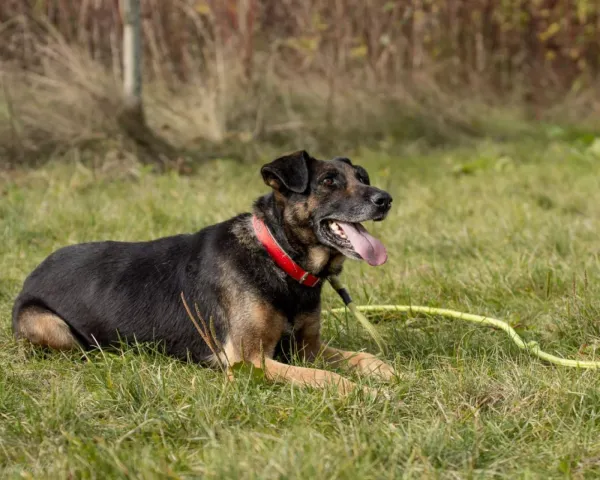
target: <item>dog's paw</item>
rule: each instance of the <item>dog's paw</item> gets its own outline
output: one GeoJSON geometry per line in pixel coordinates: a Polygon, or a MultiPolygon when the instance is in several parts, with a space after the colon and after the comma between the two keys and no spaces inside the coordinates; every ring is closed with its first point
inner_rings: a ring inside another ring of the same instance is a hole
{"type": "Polygon", "coordinates": [[[386,381],[390,381],[396,376],[396,372],[394,368],[388,364],[384,362],[380,362],[380,365],[371,373],[375,376],[382,380],[386,381]]]}
{"type": "Polygon", "coordinates": [[[388,364],[384,362],[373,356],[369,356],[360,360],[359,365],[361,372],[377,378],[377,379],[385,381],[389,381],[396,376],[396,372],[394,368],[388,364]]]}

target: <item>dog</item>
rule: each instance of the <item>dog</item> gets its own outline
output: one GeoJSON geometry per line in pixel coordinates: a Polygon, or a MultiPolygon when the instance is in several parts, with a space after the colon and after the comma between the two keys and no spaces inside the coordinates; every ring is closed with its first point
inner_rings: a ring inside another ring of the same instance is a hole
{"type": "Polygon", "coordinates": [[[326,346],[321,339],[321,288],[327,276],[340,274],[346,258],[361,259],[373,266],[382,265],[388,257],[385,247],[362,226],[360,222],[384,220],[391,208],[392,198],[389,193],[371,186],[367,171],[344,157],[323,162],[312,157],[304,150],[277,158],[261,168],[262,179],[273,190],[254,202],[252,213],[244,213],[191,234],[182,234],[145,242],[91,242],[64,247],[51,254],[27,277],[14,305],[12,317],[13,334],[34,344],[59,350],[107,348],[126,342],[159,342],[167,355],[205,365],[232,365],[243,360],[263,369],[268,379],[318,387],[334,387],[345,394],[357,386],[344,377],[329,371],[291,365],[284,361],[292,352],[308,363],[320,358],[327,364],[349,368],[387,380],[396,375],[393,368],[369,353],[344,351],[326,346]],[[199,334],[189,316],[185,299],[198,306],[198,312],[214,340],[199,334]]]}

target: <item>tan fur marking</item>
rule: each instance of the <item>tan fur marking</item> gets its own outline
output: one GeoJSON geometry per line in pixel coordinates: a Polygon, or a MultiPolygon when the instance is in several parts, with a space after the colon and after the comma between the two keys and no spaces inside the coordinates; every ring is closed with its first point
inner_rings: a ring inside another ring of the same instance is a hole
{"type": "Polygon", "coordinates": [[[284,209],[284,217],[285,221],[284,228],[287,233],[292,233],[292,236],[297,238],[307,245],[313,244],[317,242],[317,238],[309,221],[309,214],[302,205],[293,204],[291,205],[286,205],[284,209]]]}
{"type": "Polygon", "coordinates": [[[330,248],[323,246],[317,246],[309,248],[308,253],[308,259],[307,270],[314,273],[318,273],[322,271],[329,261],[330,257],[330,248]]]}
{"type": "Polygon", "coordinates": [[[317,312],[307,316],[299,316],[296,322],[301,322],[298,333],[296,337],[299,351],[307,361],[312,361],[321,358],[329,365],[353,369],[370,376],[374,376],[383,380],[389,380],[395,376],[395,371],[392,367],[371,354],[366,352],[354,352],[341,350],[326,346],[321,342],[320,335],[320,320],[317,312]]]}
{"type": "MultiPolygon", "coordinates": [[[[232,276],[224,275],[224,287],[227,292],[228,336],[223,347],[225,356],[221,353],[220,357],[227,356],[226,363],[230,365],[243,360],[249,360],[262,355],[272,357],[276,345],[283,333],[286,324],[285,318],[270,305],[259,297],[249,292],[232,276]]],[[[227,272],[229,268],[225,267],[222,271],[227,272]]]]}
{"type": "Polygon", "coordinates": [[[274,190],[273,194],[274,194],[275,203],[279,206],[279,208],[283,209],[287,202],[286,198],[285,197],[282,193],[277,190],[274,190]]]}
{"type": "Polygon", "coordinates": [[[279,190],[281,186],[278,180],[274,178],[269,178],[267,181],[267,185],[276,190],[279,190]]]}
{"type": "Polygon", "coordinates": [[[328,364],[335,365],[346,366],[369,376],[373,376],[383,380],[391,380],[396,374],[395,369],[368,352],[354,352],[341,350],[330,347],[322,347],[321,352],[322,357],[328,364]]]}
{"type": "Polygon", "coordinates": [[[320,206],[320,200],[313,195],[310,195],[307,201],[307,210],[310,214],[311,213],[320,206]]]}
{"type": "Polygon", "coordinates": [[[306,222],[310,216],[310,212],[307,206],[304,205],[304,203],[297,203],[292,205],[290,209],[292,215],[294,219],[300,222],[306,222]]]}
{"type": "Polygon", "coordinates": [[[352,196],[355,192],[356,188],[362,185],[356,177],[356,173],[354,167],[344,163],[343,167],[345,171],[345,176],[347,183],[346,191],[349,196],[352,196]]]}
{"type": "MultiPolygon", "coordinates": [[[[266,377],[272,380],[282,382],[288,382],[302,386],[308,386],[322,388],[331,387],[335,387],[340,394],[344,395],[349,393],[356,388],[356,384],[335,373],[317,369],[293,366],[281,363],[267,357],[264,362],[266,377]]],[[[258,359],[252,362],[259,368],[264,364],[258,359]]],[[[374,392],[366,389],[367,393],[373,395],[374,392]]]]}
{"type": "Polygon", "coordinates": [[[20,312],[18,319],[18,323],[17,336],[25,338],[35,345],[45,346],[59,350],[69,350],[77,347],[78,343],[72,334],[67,324],[58,316],[45,309],[37,307],[27,307],[20,312]]]}

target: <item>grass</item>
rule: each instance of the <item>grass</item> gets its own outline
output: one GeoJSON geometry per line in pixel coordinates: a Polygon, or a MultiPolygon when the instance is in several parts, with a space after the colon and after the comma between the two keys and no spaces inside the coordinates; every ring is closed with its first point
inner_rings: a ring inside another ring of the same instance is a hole
{"type": "MultiPolygon", "coordinates": [[[[18,171],[0,185],[0,478],[294,478],[591,478],[600,475],[600,377],[597,372],[555,368],[519,351],[503,333],[461,322],[432,318],[380,317],[379,327],[391,346],[388,357],[400,374],[388,388],[392,400],[375,400],[267,383],[244,376],[231,385],[217,372],[178,362],[144,347],[125,348],[119,355],[93,351],[85,360],[78,354],[49,353],[13,342],[10,331],[10,309],[25,276],[51,251],[66,244],[101,239],[142,240],[200,228],[249,209],[252,199],[265,191],[256,166],[214,159],[191,177],[150,174],[139,168],[105,168],[74,158],[31,171],[18,171]]],[[[505,318],[528,340],[537,339],[544,350],[573,358],[595,358],[600,339],[600,243],[597,238],[600,214],[600,160],[591,147],[559,140],[545,143],[525,139],[504,144],[483,141],[475,145],[425,153],[416,149],[357,150],[350,156],[367,167],[374,183],[390,190],[396,199],[389,220],[369,228],[386,243],[391,259],[380,269],[349,261],[343,278],[358,303],[410,303],[451,308],[505,318]]],[[[374,349],[374,345],[351,318],[326,319],[323,333],[336,347],[374,349]]],[[[340,303],[326,287],[325,309],[340,303]]]]}

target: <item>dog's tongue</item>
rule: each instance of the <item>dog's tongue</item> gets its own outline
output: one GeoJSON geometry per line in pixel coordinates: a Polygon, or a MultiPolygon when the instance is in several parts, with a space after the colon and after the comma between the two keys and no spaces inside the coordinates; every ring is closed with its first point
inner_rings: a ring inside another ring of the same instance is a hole
{"type": "Polygon", "coordinates": [[[377,239],[368,233],[368,231],[360,224],[337,222],[343,230],[354,249],[358,254],[372,266],[382,265],[387,259],[387,252],[383,244],[377,239]]]}

